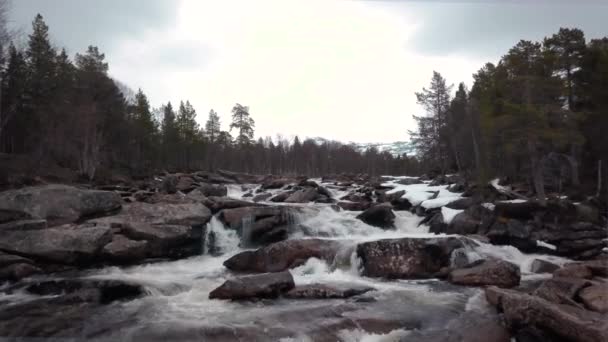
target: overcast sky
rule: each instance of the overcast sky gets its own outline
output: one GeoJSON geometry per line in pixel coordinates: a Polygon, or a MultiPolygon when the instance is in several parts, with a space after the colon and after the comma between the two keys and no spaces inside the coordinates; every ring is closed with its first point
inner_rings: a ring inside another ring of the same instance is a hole
{"type": "Polygon", "coordinates": [[[428,84],[433,70],[439,71],[451,83],[472,82],[472,75],[486,62],[494,62],[520,39],[538,40],[557,31],[560,26],[582,28],[589,39],[608,35],[608,1],[598,0],[522,0],[416,1],[246,0],[240,1],[212,0],[12,0],[12,25],[26,34],[30,32],[30,24],[36,13],[41,13],[50,27],[52,42],[59,47],[66,47],[71,54],[85,50],[88,45],[97,45],[107,56],[111,75],[135,89],[142,87],[154,107],[170,101],[190,100],[197,110],[200,122],[204,123],[211,108],[219,112],[224,128],[229,124],[231,107],[237,102],[248,106],[256,124],[256,136],[295,135],[361,142],[389,142],[408,139],[407,130],[416,128],[411,114],[422,114],[413,94],[428,84]]]}

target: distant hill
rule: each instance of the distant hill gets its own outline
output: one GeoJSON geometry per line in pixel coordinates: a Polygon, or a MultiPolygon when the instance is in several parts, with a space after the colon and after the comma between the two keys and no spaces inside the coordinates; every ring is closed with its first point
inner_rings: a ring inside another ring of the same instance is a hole
{"type": "MultiPolygon", "coordinates": [[[[395,156],[406,154],[409,156],[416,154],[414,146],[408,141],[398,141],[390,143],[360,143],[350,142],[346,144],[354,146],[359,152],[365,152],[368,148],[374,147],[380,152],[386,151],[390,153],[395,156]]],[[[328,142],[332,142],[331,140],[320,137],[311,138],[318,144],[322,144],[328,142]]]]}

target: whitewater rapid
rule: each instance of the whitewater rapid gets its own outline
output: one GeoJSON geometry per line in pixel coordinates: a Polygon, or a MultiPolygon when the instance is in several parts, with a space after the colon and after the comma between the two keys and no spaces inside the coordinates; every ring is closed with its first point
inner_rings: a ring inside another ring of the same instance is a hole
{"type": "MultiPolygon", "coordinates": [[[[341,299],[311,300],[263,300],[255,302],[238,302],[208,299],[208,293],[233,276],[223,265],[224,260],[247,249],[240,247],[240,238],[235,230],[228,229],[215,217],[208,223],[207,232],[215,235],[215,255],[206,254],[181,260],[154,263],[128,267],[108,267],[86,271],[83,277],[99,279],[115,279],[135,282],[144,285],[150,295],[127,302],[115,304],[114,310],[120,309],[134,318],[129,324],[107,329],[113,332],[102,336],[118,336],[122,339],[139,339],[158,340],[197,336],[211,329],[257,329],[272,336],[280,335],[282,331],[290,331],[290,337],[282,337],[282,341],[312,341],[308,334],[320,323],[317,313],[340,308],[346,301],[341,299]]],[[[317,238],[348,241],[351,245],[332,264],[313,258],[302,265],[291,270],[296,285],[342,283],[372,287],[377,289],[364,295],[371,302],[353,312],[359,317],[402,317],[404,322],[417,322],[416,329],[440,327],[455,313],[471,310],[483,312],[488,309],[481,289],[457,287],[440,280],[387,280],[362,277],[355,249],[357,243],[382,239],[439,237],[428,232],[429,226],[420,225],[422,218],[407,211],[396,211],[395,230],[385,230],[368,225],[355,217],[361,212],[337,211],[328,204],[304,204],[293,219],[298,228],[288,238],[295,239],[317,238]]],[[[466,252],[470,260],[492,257],[503,259],[520,265],[523,280],[547,276],[532,274],[529,267],[534,259],[542,259],[561,264],[567,260],[556,257],[523,253],[511,246],[496,246],[477,241],[477,245],[468,248],[466,252]]],[[[393,191],[406,190],[406,196],[423,204],[430,199],[430,191],[439,191],[439,195],[429,206],[460,197],[447,191],[445,186],[431,187],[426,184],[406,186],[390,182],[385,185],[396,186],[393,191]]],[[[338,331],[339,339],[347,342],[396,341],[408,334],[410,329],[402,327],[383,334],[366,333],[364,329],[346,329],[338,331]]],[[[246,192],[239,186],[229,186],[229,197],[241,199],[246,192]]],[[[333,196],[338,198],[346,192],[329,188],[333,196]]],[[[209,246],[203,246],[204,251],[209,251],[209,246]]]]}

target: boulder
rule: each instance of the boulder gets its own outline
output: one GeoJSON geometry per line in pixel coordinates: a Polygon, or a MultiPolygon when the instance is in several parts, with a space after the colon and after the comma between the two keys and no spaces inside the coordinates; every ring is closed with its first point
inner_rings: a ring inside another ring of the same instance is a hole
{"type": "Polygon", "coordinates": [[[486,235],[493,244],[502,245],[512,245],[525,252],[533,252],[538,249],[536,240],[531,239],[531,232],[533,231],[534,227],[528,224],[515,219],[498,218],[490,228],[486,235]]]}
{"type": "Polygon", "coordinates": [[[337,205],[344,210],[351,211],[362,211],[366,210],[371,207],[372,203],[368,202],[349,202],[341,201],[343,202],[338,202],[337,205]]]}
{"type": "Polygon", "coordinates": [[[491,286],[486,289],[486,296],[489,302],[503,312],[503,316],[508,326],[516,332],[520,329],[535,329],[547,335],[551,341],[563,340],[570,341],[600,342],[608,340],[608,325],[603,315],[565,304],[556,304],[543,299],[515,291],[491,286]]]}
{"type": "Polygon", "coordinates": [[[455,269],[450,272],[447,279],[452,283],[461,285],[472,286],[480,286],[493,285],[505,288],[516,287],[519,283],[521,277],[519,267],[516,265],[502,260],[492,259],[487,260],[479,260],[470,264],[464,268],[455,269]]]}
{"type": "Polygon", "coordinates": [[[501,216],[507,218],[512,218],[522,220],[526,220],[533,219],[536,213],[545,209],[536,201],[519,201],[511,202],[499,201],[495,203],[495,208],[494,210],[497,216],[501,216]]]}
{"type": "Polygon", "coordinates": [[[163,178],[161,185],[161,190],[166,193],[171,194],[173,194],[177,192],[177,185],[179,181],[179,177],[176,175],[168,175],[163,178]]]}
{"type": "Polygon", "coordinates": [[[236,254],[224,262],[224,266],[233,271],[246,272],[279,272],[302,265],[310,258],[317,258],[332,263],[344,244],[334,240],[310,239],[303,239],[301,240],[288,240],[274,243],[266,247],[260,248],[254,251],[247,251],[236,254]]]}
{"type": "Polygon", "coordinates": [[[534,259],[531,265],[531,272],[534,273],[552,273],[556,270],[560,268],[560,266],[548,261],[541,259],[534,259]]]}
{"type": "Polygon", "coordinates": [[[447,208],[459,210],[464,210],[474,205],[479,204],[480,200],[474,197],[464,197],[451,202],[446,205],[447,208]]]}
{"type": "Polygon", "coordinates": [[[146,291],[144,287],[138,284],[120,280],[86,279],[62,279],[58,280],[52,280],[33,282],[26,285],[25,290],[32,294],[44,296],[55,295],[62,295],[87,292],[85,296],[89,298],[93,297],[95,301],[103,304],[107,304],[119,300],[129,300],[146,295],[146,291]]]}
{"type": "Polygon", "coordinates": [[[266,200],[273,196],[272,195],[271,193],[261,193],[257,195],[251,199],[255,202],[265,201],[266,200]]]}
{"type": "Polygon", "coordinates": [[[421,184],[424,182],[418,178],[404,178],[396,181],[395,183],[403,185],[408,185],[421,184]]]}
{"type": "Polygon", "coordinates": [[[286,199],[285,198],[285,203],[307,203],[315,200],[319,195],[317,188],[314,188],[310,187],[312,188],[307,188],[300,190],[297,191],[293,193],[286,199]]]}
{"type": "Polygon", "coordinates": [[[558,269],[553,272],[553,277],[567,277],[585,279],[590,279],[594,276],[591,268],[584,264],[574,263],[570,263],[563,266],[563,267],[558,269]]]}
{"type": "Polygon", "coordinates": [[[194,180],[191,176],[185,175],[181,175],[178,179],[177,183],[175,187],[177,191],[179,191],[183,193],[188,193],[194,189],[195,189],[196,185],[194,180]]]}
{"type": "Polygon", "coordinates": [[[263,182],[261,186],[262,189],[279,189],[291,183],[294,183],[294,179],[284,178],[277,178],[271,177],[271,178],[263,182]]]}
{"type": "Polygon", "coordinates": [[[564,277],[557,277],[543,281],[538,288],[533,291],[532,294],[551,302],[559,304],[568,304],[578,306],[576,302],[576,296],[580,290],[592,284],[588,280],[576,278],[564,277]]]}
{"type": "Polygon", "coordinates": [[[32,216],[27,213],[22,211],[16,210],[0,209],[0,224],[13,221],[30,219],[31,217],[32,216]]]}
{"type": "Polygon", "coordinates": [[[132,240],[121,234],[114,234],[111,242],[104,246],[102,252],[103,258],[115,263],[122,263],[127,264],[136,263],[146,258],[148,242],[144,240],[132,240]]]}
{"type": "Polygon", "coordinates": [[[23,212],[36,219],[46,219],[51,226],[74,222],[89,217],[105,215],[121,208],[122,199],[117,193],[109,191],[87,190],[65,185],[52,184],[7,191],[0,193],[0,210],[23,212]]]}
{"type": "Polygon", "coordinates": [[[35,266],[33,261],[29,259],[19,256],[0,252],[0,283],[6,280],[11,281],[15,281],[34,274],[43,272],[35,266]]]}
{"type": "Polygon", "coordinates": [[[363,276],[389,278],[412,279],[432,278],[438,275],[442,268],[450,266],[451,253],[454,249],[465,247],[460,239],[452,237],[446,238],[412,238],[390,239],[361,243],[357,247],[357,255],[361,260],[362,272],[363,276]]]}
{"type": "Polygon", "coordinates": [[[40,230],[24,230],[5,232],[0,240],[0,250],[13,254],[24,256],[36,260],[66,264],[80,264],[92,261],[99,257],[100,252],[105,245],[111,241],[112,237],[111,227],[107,226],[84,226],[51,228],[40,230]]]}
{"type": "Polygon", "coordinates": [[[396,216],[392,211],[392,206],[389,204],[380,204],[370,208],[366,210],[362,213],[357,216],[357,218],[370,225],[386,229],[387,228],[394,228],[394,220],[396,216]]]}
{"type": "Polygon", "coordinates": [[[32,219],[28,220],[21,220],[4,223],[0,225],[0,232],[18,230],[38,230],[47,228],[47,221],[42,219],[32,219]]]}
{"type": "Polygon", "coordinates": [[[286,199],[290,197],[295,191],[290,190],[290,191],[283,192],[276,195],[270,198],[269,201],[277,203],[281,203],[286,201],[286,199]]]}
{"type": "Polygon", "coordinates": [[[226,186],[224,185],[212,184],[202,184],[201,186],[197,188],[203,195],[207,197],[212,196],[220,197],[227,196],[228,191],[226,186]]]}
{"type": "Polygon", "coordinates": [[[218,197],[212,196],[207,198],[202,203],[210,209],[214,214],[224,209],[232,209],[244,207],[259,206],[263,206],[263,204],[259,204],[252,202],[225,197],[218,197]]]}
{"type": "Polygon", "coordinates": [[[298,286],[287,292],[284,296],[291,299],[341,299],[348,298],[366,293],[375,289],[374,288],[365,286],[359,286],[347,284],[333,284],[329,285],[323,284],[308,284],[304,285],[298,286]]]}
{"type": "Polygon", "coordinates": [[[291,273],[287,272],[280,272],[276,273],[267,273],[255,275],[239,277],[227,280],[219,287],[210,292],[209,299],[227,299],[238,300],[256,298],[275,298],[284,293],[294,288],[295,284],[291,273]]]}
{"type": "Polygon", "coordinates": [[[0,266],[0,283],[4,281],[17,281],[30,276],[37,274],[44,273],[41,269],[29,263],[14,263],[9,265],[4,266],[0,266]]]}
{"type": "Polygon", "coordinates": [[[472,217],[464,211],[455,215],[445,231],[448,234],[458,234],[462,235],[477,234],[479,229],[480,221],[472,217]]]}
{"type": "Polygon", "coordinates": [[[580,299],[585,305],[588,309],[602,313],[608,313],[608,283],[601,283],[599,284],[590,286],[583,289],[579,294],[580,299]]]}
{"type": "Polygon", "coordinates": [[[221,211],[218,217],[227,227],[237,230],[241,237],[241,241],[246,245],[254,245],[265,244],[285,240],[293,222],[292,217],[294,209],[283,206],[259,206],[255,207],[244,207],[232,209],[226,209],[221,211]]]}
{"type": "Polygon", "coordinates": [[[202,244],[203,226],[194,226],[163,224],[155,224],[144,222],[127,222],[121,226],[121,233],[130,239],[137,240],[132,242],[124,241],[119,240],[118,245],[112,246],[117,249],[120,249],[122,244],[123,252],[127,253],[131,252],[136,254],[133,256],[140,256],[141,250],[139,249],[144,249],[146,256],[155,257],[159,257],[180,258],[200,254],[202,251],[202,244]],[[142,240],[147,243],[142,244],[142,240]]]}
{"type": "Polygon", "coordinates": [[[134,203],[125,204],[122,211],[117,215],[91,220],[91,222],[104,223],[144,222],[152,224],[161,224],[180,225],[197,226],[206,224],[211,218],[212,214],[210,210],[201,203],[151,203],[138,202],[134,203]]]}

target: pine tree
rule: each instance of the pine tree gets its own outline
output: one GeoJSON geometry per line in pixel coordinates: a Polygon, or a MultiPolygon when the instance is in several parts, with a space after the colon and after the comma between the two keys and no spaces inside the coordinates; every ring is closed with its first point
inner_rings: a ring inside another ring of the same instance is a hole
{"type": "Polygon", "coordinates": [[[32,25],[34,31],[29,35],[28,46],[26,51],[26,55],[28,64],[28,82],[26,96],[26,104],[28,112],[31,117],[32,126],[29,132],[29,139],[27,139],[27,147],[30,151],[36,149],[42,153],[48,145],[46,128],[53,119],[48,110],[54,95],[55,85],[54,74],[55,76],[55,52],[49,41],[48,28],[42,16],[38,13],[32,25]]]}
{"type": "Polygon", "coordinates": [[[185,104],[183,100],[180,104],[176,121],[181,144],[183,158],[182,158],[184,167],[190,168],[191,164],[193,146],[197,142],[197,138],[199,130],[199,126],[196,120],[196,112],[188,100],[185,104]]]}
{"type": "Polygon", "coordinates": [[[418,104],[422,106],[427,113],[426,117],[413,116],[418,124],[418,132],[410,132],[413,142],[423,158],[428,159],[432,166],[440,168],[442,173],[446,172],[448,167],[448,152],[447,143],[448,137],[446,129],[448,120],[447,118],[450,102],[450,95],[452,86],[447,86],[445,79],[438,72],[434,71],[429,89],[423,88],[422,92],[416,94],[418,104]]]}
{"type": "Polygon", "coordinates": [[[211,144],[215,143],[218,138],[218,136],[220,132],[220,119],[217,113],[212,109],[211,109],[209,113],[209,116],[207,121],[205,127],[206,134],[211,144]]]}
{"type": "Polygon", "coordinates": [[[135,168],[140,169],[150,167],[154,158],[154,152],[156,132],[157,128],[152,115],[147,97],[140,88],[135,96],[135,103],[132,107],[131,112],[131,118],[134,132],[133,137],[136,149],[135,168]]]}
{"type": "Polygon", "coordinates": [[[250,145],[254,136],[254,130],[255,124],[254,120],[250,116],[249,111],[249,107],[241,105],[237,103],[232,110],[232,122],[230,126],[230,129],[236,128],[238,130],[238,134],[236,138],[236,143],[240,146],[250,145]]]}
{"type": "Polygon", "coordinates": [[[179,140],[179,134],[177,126],[176,114],[170,101],[167,105],[162,107],[163,116],[161,129],[162,135],[162,143],[163,147],[164,161],[167,166],[175,166],[175,162],[178,151],[180,141],[179,140]]]}
{"type": "Polygon", "coordinates": [[[31,124],[28,119],[24,114],[23,106],[27,84],[27,66],[24,55],[11,43],[8,53],[8,61],[7,66],[2,75],[2,95],[0,122],[0,151],[6,152],[23,153],[25,148],[25,140],[27,130],[31,124]]]}

